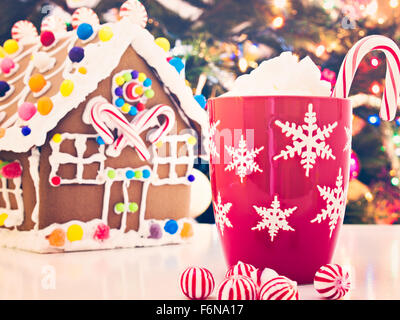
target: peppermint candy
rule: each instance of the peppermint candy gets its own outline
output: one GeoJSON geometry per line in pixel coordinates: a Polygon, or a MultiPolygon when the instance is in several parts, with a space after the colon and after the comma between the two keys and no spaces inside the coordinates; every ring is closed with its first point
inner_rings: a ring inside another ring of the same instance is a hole
{"type": "Polygon", "coordinates": [[[316,273],[314,279],[314,288],[324,297],[328,299],[335,300],[339,299],[346,295],[350,288],[350,284],[349,273],[343,269],[340,265],[336,264],[326,264],[319,269],[316,273]]]}
{"type": "Polygon", "coordinates": [[[278,276],[273,278],[268,281],[261,287],[260,292],[260,300],[298,300],[299,298],[298,294],[297,283],[283,276],[278,276]]]}
{"type": "Polygon", "coordinates": [[[219,285],[218,292],[218,300],[257,300],[257,286],[255,282],[251,278],[246,276],[236,275],[237,276],[232,276],[226,279],[219,285]]]}
{"type": "Polygon", "coordinates": [[[232,276],[238,276],[236,275],[246,276],[250,278],[257,284],[258,282],[258,269],[253,266],[254,265],[244,263],[240,260],[236,265],[232,266],[227,272],[224,278],[228,278],[232,276]]]}
{"type": "Polygon", "coordinates": [[[196,300],[200,300],[205,299],[210,296],[213,291],[215,286],[215,282],[213,276],[209,270],[205,268],[197,267],[188,267],[182,274],[180,278],[180,283],[181,289],[184,295],[190,299],[196,300]]]}
{"type": "Polygon", "coordinates": [[[72,25],[75,30],[79,25],[83,23],[87,23],[91,25],[92,27],[96,27],[100,25],[100,23],[99,19],[97,15],[92,9],[84,7],[83,7],[74,11],[72,15],[72,25]]]}
{"type": "Polygon", "coordinates": [[[45,17],[42,21],[41,26],[41,32],[48,31],[50,31],[54,33],[62,33],[67,32],[67,27],[65,22],[58,16],[53,15],[45,17]]]}
{"type": "Polygon", "coordinates": [[[29,21],[25,20],[22,20],[17,22],[12,26],[11,33],[13,39],[19,41],[28,41],[33,40],[38,36],[38,32],[35,26],[29,21]]]}
{"type": "Polygon", "coordinates": [[[142,27],[143,29],[146,26],[148,18],[147,12],[144,6],[137,0],[129,0],[122,4],[122,5],[120,9],[120,16],[123,17],[127,17],[134,23],[142,27]]]}

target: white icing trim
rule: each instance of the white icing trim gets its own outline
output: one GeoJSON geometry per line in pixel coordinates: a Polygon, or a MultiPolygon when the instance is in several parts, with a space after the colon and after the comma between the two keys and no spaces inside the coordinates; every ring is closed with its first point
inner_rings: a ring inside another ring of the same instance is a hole
{"type": "Polygon", "coordinates": [[[109,238],[102,241],[93,239],[93,235],[97,226],[104,222],[99,219],[94,219],[88,222],[74,220],[64,224],[53,224],[45,228],[40,230],[20,231],[16,230],[0,229],[0,246],[11,248],[15,248],[42,253],[61,252],[104,249],[157,246],[169,244],[176,244],[190,242],[192,238],[181,238],[181,233],[184,223],[190,223],[196,233],[196,223],[193,219],[187,218],[183,218],[176,221],[178,225],[178,229],[176,233],[171,235],[164,230],[165,223],[170,219],[160,220],[145,220],[143,227],[147,231],[142,234],[133,230],[126,232],[119,229],[109,229],[109,238]],[[67,238],[63,247],[55,247],[51,246],[46,238],[55,229],[62,229],[66,233],[70,225],[79,225],[83,230],[83,236],[82,240],[70,242],[67,238]],[[150,232],[150,226],[153,224],[158,224],[161,231],[161,237],[158,239],[149,238],[150,232]]]}
{"type": "Polygon", "coordinates": [[[72,179],[65,179],[60,176],[60,185],[67,184],[91,184],[96,185],[104,183],[104,163],[107,157],[104,155],[105,145],[99,146],[98,153],[94,154],[87,158],[83,157],[86,151],[88,139],[96,139],[97,135],[89,134],[79,134],[61,133],[61,142],[58,143],[52,140],[50,141],[50,145],[52,152],[49,157],[49,161],[51,168],[50,177],[49,175],[50,184],[52,184],[51,179],[52,177],[56,176],[60,165],[65,164],[76,164],[76,177],[72,179]],[[83,179],[84,165],[99,163],[100,167],[96,179],[83,179]],[[66,140],[75,140],[74,144],[77,156],[76,157],[69,154],[60,152],[61,143],[66,140]]]}
{"type": "Polygon", "coordinates": [[[38,148],[32,148],[31,152],[31,156],[28,157],[29,167],[29,172],[34,184],[35,192],[36,203],[31,215],[31,219],[34,223],[34,230],[38,230],[39,222],[39,216],[40,198],[40,194],[39,190],[40,182],[39,173],[40,153],[38,149],[38,148]]]}
{"type": "Polygon", "coordinates": [[[35,92],[33,93],[33,97],[37,98],[41,96],[47,92],[51,87],[51,82],[47,80],[45,85],[39,92],[35,92]]]}
{"type": "Polygon", "coordinates": [[[158,155],[157,146],[153,144],[153,173],[152,184],[157,186],[169,184],[181,184],[190,185],[190,182],[187,177],[192,173],[195,158],[194,153],[194,146],[188,143],[189,138],[194,136],[190,134],[182,134],[180,135],[170,135],[165,137],[160,140],[163,144],[168,143],[169,145],[169,157],[163,157],[158,155]],[[159,165],[163,165],[168,163],[169,167],[169,177],[160,179],[157,173],[158,167],[159,165]],[[184,142],[187,150],[187,156],[182,156],[178,155],[177,147],[179,142],[184,142]],[[176,171],[176,165],[187,165],[186,175],[182,177],[178,177],[176,171]]]}

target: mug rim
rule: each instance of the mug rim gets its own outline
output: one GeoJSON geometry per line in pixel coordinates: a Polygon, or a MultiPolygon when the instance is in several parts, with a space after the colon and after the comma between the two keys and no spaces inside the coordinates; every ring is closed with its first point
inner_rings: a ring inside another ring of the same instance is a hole
{"type": "Polygon", "coordinates": [[[274,99],[287,98],[308,99],[317,99],[337,101],[348,102],[352,103],[350,102],[352,101],[348,98],[343,98],[327,96],[322,96],[292,95],[251,95],[247,96],[222,96],[210,98],[207,100],[210,101],[228,99],[241,99],[245,100],[250,99],[270,99],[270,98],[274,99]]]}

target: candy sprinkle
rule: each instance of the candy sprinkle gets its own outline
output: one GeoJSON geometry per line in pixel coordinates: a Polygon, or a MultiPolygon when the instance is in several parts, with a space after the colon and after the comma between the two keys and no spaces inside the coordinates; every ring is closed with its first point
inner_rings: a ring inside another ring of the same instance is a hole
{"type": "Polygon", "coordinates": [[[62,96],[67,97],[73,92],[74,87],[74,83],[70,80],[64,80],[61,85],[60,88],[60,92],[62,96]]]}
{"type": "Polygon", "coordinates": [[[113,32],[111,27],[109,26],[104,26],[104,27],[100,29],[99,34],[99,38],[101,41],[106,42],[110,40],[113,36],[113,32]]]}

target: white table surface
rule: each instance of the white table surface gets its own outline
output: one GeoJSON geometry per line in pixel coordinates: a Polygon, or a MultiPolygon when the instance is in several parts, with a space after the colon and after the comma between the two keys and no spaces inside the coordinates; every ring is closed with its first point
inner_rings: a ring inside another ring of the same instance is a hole
{"type": "MultiPolygon", "coordinates": [[[[0,299],[178,299],[185,299],[180,290],[179,277],[182,271],[190,265],[207,267],[214,275],[217,284],[221,282],[226,271],[226,267],[214,225],[198,224],[193,242],[189,244],[147,248],[136,248],[60,254],[38,254],[9,249],[0,248],[0,299]]],[[[345,299],[400,299],[400,226],[368,225],[345,225],[342,229],[341,237],[333,261],[350,269],[353,287],[345,299]]],[[[299,286],[300,299],[319,299],[312,285],[299,286]]],[[[210,299],[215,299],[215,293],[210,299]]]]}

